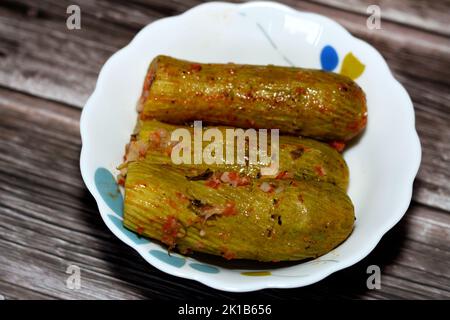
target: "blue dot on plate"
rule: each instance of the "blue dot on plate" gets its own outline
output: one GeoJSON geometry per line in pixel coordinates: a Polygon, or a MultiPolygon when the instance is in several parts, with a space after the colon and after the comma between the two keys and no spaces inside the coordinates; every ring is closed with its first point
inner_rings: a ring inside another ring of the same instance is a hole
{"type": "Polygon", "coordinates": [[[104,168],[101,167],[96,170],[94,180],[97,188],[101,196],[110,209],[114,212],[119,216],[123,216],[123,198],[115,179],[111,172],[104,168]]]}
{"type": "Polygon", "coordinates": [[[328,45],[322,49],[320,57],[322,69],[328,71],[332,71],[337,67],[339,59],[338,60],[338,55],[336,51],[332,46],[328,45]]]}
{"type": "Polygon", "coordinates": [[[221,271],[216,267],[204,264],[196,263],[191,263],[190,266],[191,267],[196,270],[206,273],[210,273],[213,274],[218,273],[221,271]]]}
{"type": "Polygon", "coordinates": [[[178,268],[181,268],[185,263],[186,262],[184,258],[173,255],[169,255],[167,251],[155,250],[150,250],[150,252],[149,253],[159,260],[178,268]]]}
{"type": "Polygon", "coordinates": [[[118,228],[132,241],[136,244],[144,244],[149,242],[149,240],[143,237],[139,237],[138,235],[124,227],[123,224],[122,220],[115,216],[111,214],[108,214],[108,217],[114,224],[118,228]]]}

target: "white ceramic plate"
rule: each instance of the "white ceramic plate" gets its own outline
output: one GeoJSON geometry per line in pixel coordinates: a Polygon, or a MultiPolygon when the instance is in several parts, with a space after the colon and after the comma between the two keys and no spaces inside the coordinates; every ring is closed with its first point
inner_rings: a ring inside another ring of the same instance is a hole
{"type": "Polygon", "coordinates": [[[102,217],[109,229],[119,238],[140,253],[144,259],[157,268],[172,275],[195,280],[218,289],[230,291],[248,291],[266,288],[287,288],[304,286],[317,282],[332,273],[354,264],[370,253],[384,234],[400,220],[410,204],[413,181],[420,165],[421,149],[414,123],[414,110],[407,92],[393,77],[384,59],[373,47],[349,34],[343,27],[328,18],[312,13],[300,12],[279,4],[268,2],[252,2],[244,4],[211,3],[200,5],[179,16],[159,20],[141,30],[130,44],[113,55],[105,64],[100,73],[96,88],[83,109],[80,126],[83,145],[80,162],[82,175],[86,185],[96,200],[102,217]],[[179,58],[202,62],[230,62],[256,64],[294,65],[299,67],[318,68],[344,73],[354,78],[366,93],[368,105],[368,124],[363,136],[343,154],[350,168],[350,184],[348,192],[355,206],[357,220],[352,234],[343,244],[318,259],[285,267],[260,270],[232,268],[203,262],[176,254],[167,255],[167,250],[156,243],[136,236],[122,227],[122,197],[113,178],[116,173],[115,167],[121,162],[125,147],[136,121],[135,107],[149,63],[159,53],[179,58]]]}

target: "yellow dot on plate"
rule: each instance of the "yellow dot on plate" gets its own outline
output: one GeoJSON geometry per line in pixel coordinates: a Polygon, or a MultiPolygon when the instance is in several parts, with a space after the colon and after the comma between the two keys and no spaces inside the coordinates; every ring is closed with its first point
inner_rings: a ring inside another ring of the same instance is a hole
{"type": "Polygon", "coordinates": [[[271,275],[271,272],[267,271],[256,271],[252,272],[241,272],[242,275],[249,276],[267,276],[271,275]]]}
{"type": "Polygon", "coordinates": [[[344,58],[341,69],[340,74],[345,75],[349,77],[354,80],[360,76],[364,71],[365,69],[365,65],[360,62],[358,58],[356,58],[350,51],[344,58]]]}

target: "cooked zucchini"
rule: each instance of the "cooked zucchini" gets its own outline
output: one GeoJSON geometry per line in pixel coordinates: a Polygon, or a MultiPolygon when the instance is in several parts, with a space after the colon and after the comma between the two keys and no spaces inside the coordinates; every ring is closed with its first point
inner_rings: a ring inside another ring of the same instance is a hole
{"type": "Polygon", "coordinates": [[[166,56],[157,56],[152,62],[148,70],[138,108],[141,119],[155,119],[176,124],[182,124],[195,120],[202,120],[210,123],[245,128],[277,128],[284,133],[304,136],[326,141],[348,141],[362,131],[366,124],[367,111],[365,94],[357,84],[346,76],[323,71],[290,67],[229,64],[203,64],[180,60],[166,56]]]}
{"type": "MultiPolygon", "coordinates": [[[[278,173],[271,178],[286,179],[293,178],[329,182],[345,190],[348,184],[349,175],[348,168],[344,159],[337,151],[328,145],[311,139],[288,136],[279,136],[279,166],[278,173]]],[[[128,149],[126,160],[131,161],[139,158],[139,148],[142,148],[141,157],[147,162],[155,164],[171,164],[171,151],[174,144],[170,140],[172,131],[178,128],[187,128],[193,137],[193,128],[166,124],[155,120],[140,121],[137,134],[128,149]]],[[[224,164],[199,164],[185,165],[196,170],[198,176],[208,169],[225,172],[234,172],[240,175],[247,175],[251,177],[259,177],[261,164],[243,166],[238,164],[225,164],[225,158],[227,145],[224,143],[223,158],[224,164]]],[[[227,127],[218,127],[225,138],[227,127]]],[[[192,140],[191,153],[194,153],[194,144],[192,140]]],[[[236,154],[237,141],[234,141],[234,149],[236,154]]],[[[210,142],[203,142],[204,147],[210,142]]],[[[261,176],[264,180],[268,176],[261,176]]]]}
{"type": "Polygon", "coordinates": [[[264,261],[298,260],[315,257],[325,254],[346,239],[352,230],[354,219],[354,210],[350,199],[340,188],[325,182],[285,180],[264,180],[251,179],[250,183],[244,186],[214,185],[209,184],[215,173],[206,180],[189,180],[189,169],[165,165],[154,165],[144,161],[137,161],[129,164],[125,188],[124,226],[143,236],[159,240],[170,247],[184,253],[196,251],[222,256],[228,259],[250,259],[264,261]]]}

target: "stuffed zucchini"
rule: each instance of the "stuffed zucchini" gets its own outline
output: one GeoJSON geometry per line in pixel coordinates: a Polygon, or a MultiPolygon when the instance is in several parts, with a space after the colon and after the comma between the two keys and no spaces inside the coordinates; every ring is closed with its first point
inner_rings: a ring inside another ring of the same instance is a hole
{"type": "Polygon", "coordinates": [[[141,120],[154,119],[176,124],[183,124],[187,122],[200,119],[206,122],[244,128],[278,128],[282,133],[304,136],[326,141],[348,141],[362,131],[366,124],[367,111],[365,94],[357,84],[348,77],[333,73],[316,70],[290,67],[229,64],[203,64],[180,60],[166,56],[157,56],[152,62],[148,70],[138,108],[141,120]]]}
{"type": "Polygon", "coordinates": [[[184,253],[195,251],[222,256],[228,259],[249,259],[261,261],[274,261],[297,260],[316,257],[325,254],[346,239],[353,229],[354,211],[352,203],[343,190],[327,182],[284,180],[265,180],[251,179],[248,184],[240,186],[224,184],[218,186],[209,184],[210,178],[203,180],[189,180],[190,169],[167,165],[160,165],[151,164],[146,161],[136,161],[129,163],[125,189],[124,226],[140,235],[159,240],[170,247],[184,253]]]}
{"type": "MultiPolygon", "coordinates": [[[[287,136],[280,136],[279,141],[279,154],[278,173],[270,178],[285,179],[302,179],[329,182],[345,190],[348,184],[349,175],[348,168],[344,159],[336,150],[326,144],[310,139],[287,136]]],[[[119,167],[125,177],[127,162],[143,159],[147,162],[155,164],[172,164],[171,153],[174,144],[171,140],[171,133],[178,128],[185,128],[193,133],[193,127],[182,127],[168,124],[153,120],[140,121],[136,133],[132,137],[125,156],[125,163],[119,167]]],[[[199,164],[183,165],[195,170],[198,175],[203,173],[208,169],[231,173],[230,178],[225,175],[224,179],[232,179],[231,183],[242,183],[240,176],[259,177],[262,164],[241,166],[235,162],[231,164],[225,164],[225,158],[222,164],[199,164]]],[[[218,127],[225,137],[226,127],[218,127]]],[[[236,151],[237,141],[232,146],[236,151]]],[[[226,149],[228,145],[224,144],[222,148],[226,149]]],[[[194,149],[192,140],[191,153],[194,149]]],[[[223,153],[224,159],[226,154],[224,149],[223,153]]],[[[203,142],[204,146],[210,142],[203,142]]],[[[262,176],[263,180],[268,176],[262,176]]]]}

